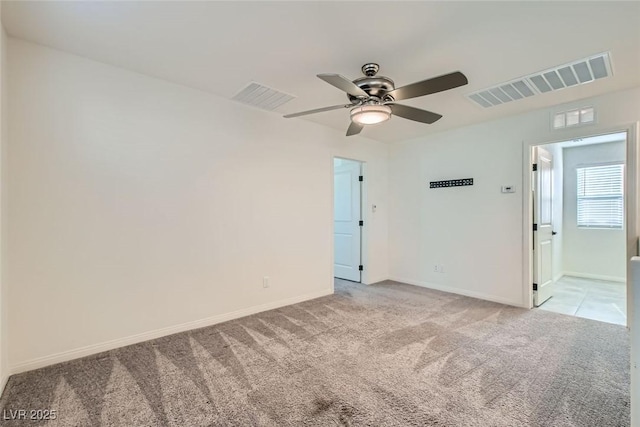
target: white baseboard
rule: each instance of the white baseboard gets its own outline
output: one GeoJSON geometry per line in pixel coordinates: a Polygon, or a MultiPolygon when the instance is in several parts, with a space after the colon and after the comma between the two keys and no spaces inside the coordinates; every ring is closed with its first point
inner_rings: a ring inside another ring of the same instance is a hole
{"type": "Polygon", "coordinates": [[[499,303],[514,306],[528,308],[530,307],[524,305],[522,301],[515,301],[500,297],[484,293],[471,291],[459,288],[444,286],[427,282],[419,281],[411,279],[395,277],[391,277],[390,280],[431,289],[457,294],[480,299],[499,303]]]}
{"type": "Polygon", "coordinates": [[[586,273],[565,271],[562,276],[569,276],[588,279],[608,281],[626,283],[626,279],[623,277],[601,275],[586,273]]]}
{"type": "Polygon", "coordinates": [[[70,350],[47,356],[36,358],[19,363],[10,367],[10,374],[16,374],[83,357],[114,349],[150,340],[173,334],[204,327],[262,312],[333,294],[332,288],[307,294],[243,309],[181,324],[142,333],[70,350]]]}

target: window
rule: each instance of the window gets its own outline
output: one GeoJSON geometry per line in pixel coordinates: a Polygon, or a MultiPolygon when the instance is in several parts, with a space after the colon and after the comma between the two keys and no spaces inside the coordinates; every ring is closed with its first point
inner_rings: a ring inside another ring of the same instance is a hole
{"type": "Polygon", "coordinates": [[[623,163],[577,168],[577,227],[594,228],[603,228],[622,229],[624,213],[623,206],[623,163]]]}
{"type": "Polygon", "coordinates": [[[561,129],[567,127],[575,126],[581,124],[593,123],[595,119],[595,112],[593,107],[583,107],[585,108],[556,113],[553,119],[553,129],[561,129]]]}

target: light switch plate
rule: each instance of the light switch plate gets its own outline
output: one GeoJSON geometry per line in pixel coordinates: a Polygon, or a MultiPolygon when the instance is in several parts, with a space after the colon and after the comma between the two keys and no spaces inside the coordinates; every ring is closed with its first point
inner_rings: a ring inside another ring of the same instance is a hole
{"type": "Polygon", "coordinates": [[[501,186],[501,192],[504,193],[515,193],[516,189],[515,190],[515,186],[511,185],[501,186]]]}

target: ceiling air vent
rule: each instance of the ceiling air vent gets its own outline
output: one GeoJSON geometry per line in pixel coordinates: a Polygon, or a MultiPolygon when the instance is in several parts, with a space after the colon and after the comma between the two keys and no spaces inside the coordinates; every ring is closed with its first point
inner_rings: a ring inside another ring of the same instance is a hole
{"type": "Polygon", "coordinates": [[[466,95],[471,100],[482,107],[487,108],[538,94],[554,91],[580,84],[588,83],[612,75],[612,71],[609,53],[603,53],[579,60],[550,69],[528,75],[518,79],[466,95]]]}
{"type": "Polygon", "coordinates": [[[236,94],[232,98],[233,100],[265,110],[272,111],[295,98],[294,96],[284,93],[260,84],[259,83],[251,82],[236,94]]]}

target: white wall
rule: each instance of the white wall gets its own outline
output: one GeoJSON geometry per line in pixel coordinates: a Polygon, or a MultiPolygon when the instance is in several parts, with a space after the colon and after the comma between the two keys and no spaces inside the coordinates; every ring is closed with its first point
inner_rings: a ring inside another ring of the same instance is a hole
{"type": "MultiPolygon", "coordinates": [[[[640,119],[640,87],[556,107],[568,109],[592,104],[598,112],[598,124],[560,131],[551,131],[550,116],[555,109],[545,109],[392,144],[389,169],[390,219],[389,234],[390,278],[411,283],[516,305],[529,306],[530,291],[523,286],[524,258],[523,229],[524,219],[523,168],[524,147],[534,144],[557,142],[617,127],[623,129],[640,119]],[[429,181],[454,178],[474,178],[474,185],[469,187],[429,189],[429,181]],[[516,185],[516,194],[501,194],[501,185],[516,185]],[[444,273],[433,272],[433,264],[444,265],[444,273]]],[[[509,108],[505,105],[494,108],[509,108]]]]}
{"type": "Polygon", "coordinates": [[[249,108],[206,93],[13,39],[9,43],[10,89],[10,124],[8,220],[8,266],[9,300],[16,302],[10,307],[10,364],[15,372],[251,312],[332,292],[332,211],[333,155],[366,161],[368,202],[378,204],[378,213],[367,215],[366,282],[387,279],[387,176],[388,146],[362,137],[345,138],[343,134],[302,120],[284,120],[277,114],[249,108]],[[262,276],[270,276],[270,288],[262,289],[262,276]]]}
{"type": "Polygon", "coordinates": [[[606,280],[626,281],[626,230],[598,229],[577,228],[577,184],[576,167],[609,162],[625,162],[626,148],[624,141],[568,148],[564,148],[564,192],[566,196],[564,200],[564,274],[606,280]]]}
{"type": "Polygon", "coordinates": [[[6,188],[6,168],[3,166],[6,160],[5,152],[7,144],[8,124],[6,117],[8,110],[7,106],[8,94],[7,87],[8,73],[6,72],[7,60],[7,37],[4,28],[1,23],[1,15],[2,5],[0,2],[0,394],[1,394],[7,381],[9,372],[8,361],[8,316],[6,288],[4,265],[4,257],[6,252],[4,249],[4,226],[5,216],[2,214],[6,206],[4,202],[6,195],[5,186],[6,188]]]}

